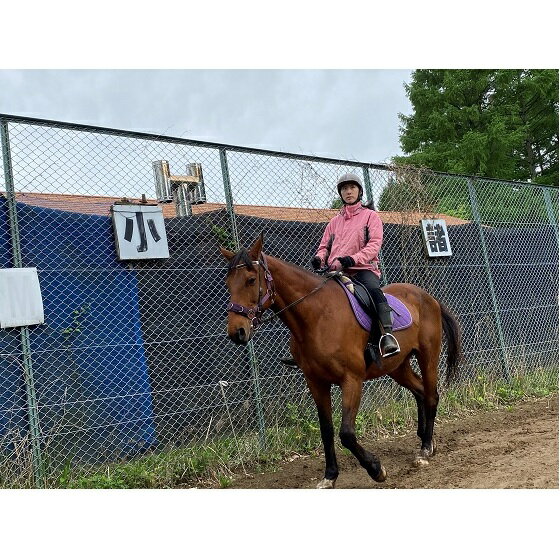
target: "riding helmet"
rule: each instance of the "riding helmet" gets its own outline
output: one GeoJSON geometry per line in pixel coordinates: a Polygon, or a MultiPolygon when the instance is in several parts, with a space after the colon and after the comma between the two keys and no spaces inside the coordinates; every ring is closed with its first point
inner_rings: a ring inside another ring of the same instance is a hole
{"type": "Polygon", "coordinates": [[[358,200],[362,199],[363,193],[363,185],[361,180],[358,175],[351,173],[346,173],[339,178],[337,182],[337,189],[340,197],[341,195],[341,189],[343,184],[348,183],[352,183],[356,184],[359,188],[359,195],[358,200]]]}

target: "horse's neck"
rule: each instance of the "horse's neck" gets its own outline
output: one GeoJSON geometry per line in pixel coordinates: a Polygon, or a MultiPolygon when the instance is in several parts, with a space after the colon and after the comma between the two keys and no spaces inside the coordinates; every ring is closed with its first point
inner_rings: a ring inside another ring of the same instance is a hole
{"type": "MultiPolygon", "coordinates": [[[[275,258],[267,256],[269,269],[274,281],[276,294],[275,298],[275,302],[272,307],[273,311],[278,312],[309,294],[324,281],[321,278],[307,274],[303,270],[299,271],[292,266],[285,262],[275,258]]],[[[280,313],[279,317],[294,334],[307,327],[308,318],[307,317],[306,308],[310,303],[304,298],[302,301],[285,310],[280,313]]]]}

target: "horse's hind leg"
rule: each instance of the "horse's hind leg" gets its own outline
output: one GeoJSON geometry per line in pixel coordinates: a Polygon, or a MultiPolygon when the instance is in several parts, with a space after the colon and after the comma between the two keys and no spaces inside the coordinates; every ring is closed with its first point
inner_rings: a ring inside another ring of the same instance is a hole
{"type": "Polygon", "coordinates": [[[416,462],[418,466],[428,463],[428,458],[434,455],[436,451],[436,447],[433,438],[433,432],[439,399],[439,395],[437,389],[437,361],[434,357],[433,353],[428,352],[424,353],[418,353],[417,358],[421,370],[424,389],[424,399],[425,419],[426,421],[424,433],[422,437],[422,444],[420,453],[417,457],[416,462]]]}
{"type": "Polygon", "coordinates": [[[332,409],[330,389],[332,384],[319,381],[306,379],[309,388],[311,392],[317,407],[319,419],[321,436],[324,448],[326,465],[324,478],[316,487],[321,489],[334,488],[336,480],[338,476],[338,468],[335,451],[334,442],[334,431],[332,419],[332,409]]]}
{"type": "Polygon", "coordinates": [[[383,482],[386,478],[386,471],[376,456],[366,450],[357,443],[355,432],[355,422],[362,394],[362,380],[348,379],[341,385],[342,391],[342,422],[340,432],[340,437],[342,445],[350,450],[357,459],[361,465],[376,482],[383,482]]]}

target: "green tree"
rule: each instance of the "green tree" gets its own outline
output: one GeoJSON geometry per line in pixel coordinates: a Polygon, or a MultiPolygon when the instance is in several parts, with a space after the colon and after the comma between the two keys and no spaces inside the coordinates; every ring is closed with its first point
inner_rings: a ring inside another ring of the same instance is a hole
{"type": "Polygon", "coordinates": [[[458,177],[438,175],[427,169],[410,166],[394,166],[387,185],[382,192],[378,202],[379,211],[413,212],[427,215],[436,214],[444,214],[468,220],[472,219],[467,185],[465,179],[458,177]]]}
{"type": "Polygon", "coordinates": [[[503,179],[527,181],[550,185],[558,185],[558,70],[418,70],[413,73],[411,83],[404,86],[413,107],[413,113],[409,115],[398,114],[402,124],[400,131],[400,142],[405,156],[394,158],[395,163],[422,166],[433,170],[461,174],[474,174],[503,179]]]}
{"type": "Polygon", "coordinates": [[[342,199],[338,196],[336,196],[332,201],[330,207],[332,209],[338,209],[342,208],[343,204],[342,199]]]}

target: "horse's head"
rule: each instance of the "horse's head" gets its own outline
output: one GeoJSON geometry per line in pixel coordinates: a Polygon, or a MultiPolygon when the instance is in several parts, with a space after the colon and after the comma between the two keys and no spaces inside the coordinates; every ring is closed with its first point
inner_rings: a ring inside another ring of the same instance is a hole
{"type": "Polygon", "coordinates": [[[249,250],[243,249],[236,253],[220,247],[221,253],[229,262],[226,284],[231,297],[228,307],[228,322],[227,329],[228,335],[236,344],[246,344],[252,337],[256,328],[260,322],[262,313],[274,302],[274,287],[272,277],[268,269],[265,256],[262,252],[263,238],[262,233],[249,250]]]}

